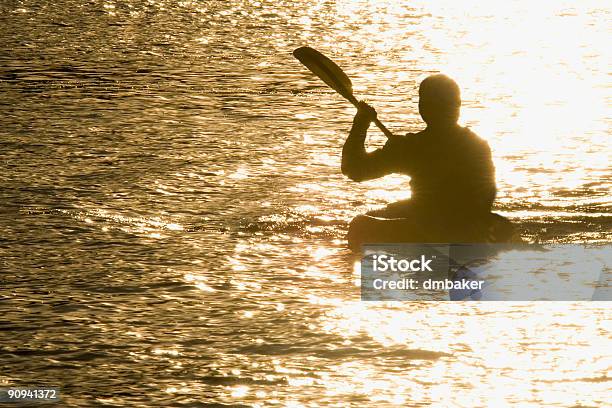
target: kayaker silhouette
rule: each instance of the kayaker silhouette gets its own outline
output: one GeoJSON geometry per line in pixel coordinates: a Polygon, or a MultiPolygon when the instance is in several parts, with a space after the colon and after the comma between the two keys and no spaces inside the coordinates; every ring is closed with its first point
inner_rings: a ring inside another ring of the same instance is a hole
{"type": "Polygon", "coordinates": [[[496,195],[495,171],[488,143],[467,128],[458,124],[461,103],[460,90],[455,81],[445,75],[439,74],[427,77],[419,86],[419,112],[427,127],[418,133],[390,138],[383,147],[368,153],[364,145],[368,128],[376,118],[376,111],[364,102],[359,102],[353,125],[342,151],[342,173],[357,182],[378,178],[393,173],[410,175],[411,199],[390,204],[384,208],[358,216],[351,222],[348,237],[350,246],[356,248],[364,243],[397,242],[508,242],[514,233],[513,227],[508,220],[490,211],[496,195]]]}

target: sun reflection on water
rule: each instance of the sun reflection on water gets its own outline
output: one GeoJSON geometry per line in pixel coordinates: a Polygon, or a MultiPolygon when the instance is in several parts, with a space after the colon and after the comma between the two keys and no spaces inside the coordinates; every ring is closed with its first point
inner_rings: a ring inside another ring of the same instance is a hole
{"type": "MultiPolygon", "coordinates": [[[[330,406],[606,406],[611,374],[609,309],[598,303],[540,303],[359,302],[360,263],[346,248],[347,223],[357,214],[410,196],[407,177],[391,176],[363,183],[352,183],[340,173],[340,151],[355,109],[291,59],[291,51],[301,44],[318,48],[346,69],[358,95],[371,101],[391,130],[401,134],[422,129],[417,107],[418,82],[438,70],[455,77],[463,89],[462,121],[489,142],[494,154],[499,191],[495,210],[515,220],[527,237],[546,242],[609,242],[610,171],[609,136],[609,6],[600,2],[354,1],[271,2],[121,1],[93,2],[81,5],[92,13],[74,13],[72,2],[51,2],[40,10],[20,8],[9,14],[6,43],[24,57],[2,73],[7,106],[15,107],[6,120],[3,238],[3,277],[9,276],[2,317],[20,326],[1,342],[10,360],[0,376],[0,383],[40,381],[39,371],[66,385],[66,405],[86,406],[94,395],[96,403],[111,405],[330,406]],[[86,41],[76,32],[85,22],[89,28],[86,41]],[[125,387],[108,399],[109,384],[125,387]]],[[[386,138],[373,127],[368,148],[381,147],[386,138]]],[[[560,265],[556,271],[572,282],[571,271],[560,265]]]]}

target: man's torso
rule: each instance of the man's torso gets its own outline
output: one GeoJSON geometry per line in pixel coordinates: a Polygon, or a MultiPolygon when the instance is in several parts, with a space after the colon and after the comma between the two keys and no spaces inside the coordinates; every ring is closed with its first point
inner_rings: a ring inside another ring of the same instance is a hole
{"type": "Polygon", "coordinates": [[[410,134],[396,141],[387,143],[383,149],[385,157],[394,172],[410,175],[413,205],[422,207],[434,213],[477,213],[488,212],[495,197],[495,186],[494,169],[488,144],[468,129],[456,126],[456,128],[442,132],[437,132],[427,129],[415,134],[410,134]]]}

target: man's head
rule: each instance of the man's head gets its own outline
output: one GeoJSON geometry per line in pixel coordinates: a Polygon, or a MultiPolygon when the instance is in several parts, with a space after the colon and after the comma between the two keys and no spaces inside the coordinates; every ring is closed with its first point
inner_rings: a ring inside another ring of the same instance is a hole
{"type": "Polygon", "coordinates": [[[459,118],[460,107],[461,105],[460,90],[456,82],[447,76],[442,74],[428,76],[420,85],[419,90],[419,112],[425,122],[430,126],[447,126],[456,124],[459,118]]]}

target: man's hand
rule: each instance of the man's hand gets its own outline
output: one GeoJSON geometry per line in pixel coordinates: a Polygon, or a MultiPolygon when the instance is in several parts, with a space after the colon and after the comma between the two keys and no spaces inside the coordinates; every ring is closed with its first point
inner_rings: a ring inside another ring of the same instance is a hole
{"type": "Polygon", "coordinates": [[[376,119],[377,113],[374,108],[369,105],[363,101],[358,102],[358,110],[353,122],[363,124],[368,124],[368,125],[376,119]]]}

